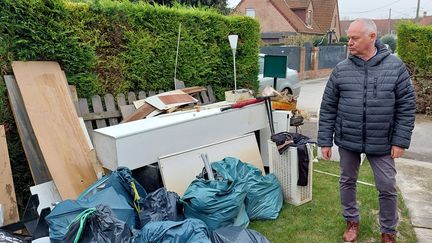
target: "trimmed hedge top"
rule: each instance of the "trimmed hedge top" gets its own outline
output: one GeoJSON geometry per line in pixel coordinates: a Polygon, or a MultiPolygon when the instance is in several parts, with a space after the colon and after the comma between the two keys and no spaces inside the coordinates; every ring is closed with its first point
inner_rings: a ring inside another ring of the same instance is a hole
{"type": "Polygon", "coordinates": [[[236,58],[238,87],[256,89],[258,85],[257,77],[258,71],[257,61],[259,48],[259,24],[251,18],[238,16],[224,16],[211,9],[201,9],[179,6],[172,8],[141,3],[120,2],[103,0],[90,3],[76,3],[59,0],[3,0],[0,4],[0,62],[2,73],[10,73],[10,62],[14,60],[54,60],[59,62],[67,75],[69,83],[76,85],[80,97],[88,97],[94,94],[117,93],[140,90],[173,89],[174,68],[179,26],[181,23],[181,35],[177,73],[177,79],[184,80],[187,86],[205,85],[211,84],[220,98],[224,90],[233,89],[232,53],[227,38],[229,34],[239,34],[239,42],[236,58]]]}

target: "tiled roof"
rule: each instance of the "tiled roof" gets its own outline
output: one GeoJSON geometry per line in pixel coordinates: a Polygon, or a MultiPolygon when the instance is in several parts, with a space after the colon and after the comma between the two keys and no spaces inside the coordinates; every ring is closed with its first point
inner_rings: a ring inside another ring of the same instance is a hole
{"type": "Polygon", "coordinates": [[[419,25],[432,25],[432,16],[425,16],[421,18],[419,22],[419,25]]]}
{"type": "Polygon", "coordinates": [[[320,29],[325,32],[329,30],[330,30],[331,25],[333,18],[333,13],[336,6],[337,0],[312,0],[314,12],[313,14],[314,18],[314,22],[316,22],[320,29]]]}
{"type": "MultiPolygon", "coordinates": [[[[372,19],[375,23],[377,27],[377,31],[379,36],[383,36],[384,35],[389,34],[389,20],[387,19],[372,19]]],[[[346,35],[347,33],[346,31],[348,30],[350,23],[354,21],[355,20],[342,20],[344,21],[340,21],[341,35],[346,35]]],[[[390,33],[391,35],[391,31],[396,29],[396,26],[398,22],[405,20],[406,19],[391,19],[390,24],[390,33]]]]}
{"type": "Polygon", "coordinates": [[[326,32],[325,30],[321,30],[319,26],[316,23],[316,21],[313,21],[311,28],[308,28],[304,22],[293,12],[288,4],[285,0],[269,0],[275,7],[285,18],[292,26],[297,32],[301,33],[318,34],[322,34],[326,32]]]}
{"type": "Polygon", "coordinates": [[[286,1],[290,7],[290,8],[295,9],[303,9],[308,7],[311,0],[286,0],[286,1]]]}

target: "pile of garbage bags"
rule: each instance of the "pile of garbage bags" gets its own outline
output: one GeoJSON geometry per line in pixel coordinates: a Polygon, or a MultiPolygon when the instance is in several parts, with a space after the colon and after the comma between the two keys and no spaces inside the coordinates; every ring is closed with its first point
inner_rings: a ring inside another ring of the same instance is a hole
{"type": "Polygon", "coordinates": [[[263,176],[261,171],[257,168],[232,157],[228,157],[220,161],[211,163],[212,170],[218,174],[217,178],[223,179],[207,180],[203,178],[199,178],[193,181],[186,191],[182,199],[185,206],[185,213],[186,217],[198,218],[202,220],[206,223],[210,230],[214,230],[226,226],[236,226],[247,227],[250,219],[276,219],[283,204],[283,196],[280,184],[274,174],[263,176]]]}
{"type": "Polygon", "coordinates": [[[128,168],[122,167],[99,180],[92,185],[75,200],[68,200],[58,203],[46,218],[50,230],[49,235],[51,242],[137,242],[195,242],[199,243],[216,242],[220,243],[241,242],[248,242],[267,243],[267,239],[256,231],[246,229],[250,219],[274,219],[278,216],[283,200],[281,187],[273,174],[263,176],[260,170],[235,158],[226,158],[221,161],[213,162],[211,166],[216,179],[210,181],[203,176],[199,176],[191,184],[182,198],[162,187],[153,192],[149,193],[132,177],[132,173],[128,168]]]}

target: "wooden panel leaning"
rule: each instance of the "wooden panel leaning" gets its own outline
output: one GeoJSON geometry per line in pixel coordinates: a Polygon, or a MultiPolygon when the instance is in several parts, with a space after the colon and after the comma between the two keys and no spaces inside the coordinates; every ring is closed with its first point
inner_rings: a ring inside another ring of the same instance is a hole
{"type": "Polygon", "coordinates": [[[78,119],[77,113],[70,97],[68,88],[58,62],[12,62],[12,67],[33,130],[41,151],[54,182],[63,200],[70,199],[74,199],[96,180],[96,175],[92,166],[92,162],[88,156],[89,148],[78,119]]]}
{"type": "Polygon", "coordinates": [[[38,141],[37,141],[23,102],[20,91],[19,91],[14,75],[6,75],[4,77],[8,93],[9,101],[14,117],[15,122],[17,126],[19,134],[30,169],[33,179],[33,180],[36,185],[47,182],[52,180],[51,176],[48,170],[46,163],[39,146],[38,141]]]}
{"type": "Polygon", "coordinates": [[[10,224],[19,221],[19,216],[18,211],[12,174],[7,145],[5,130],[3,125],[0,125],[0,204],[3,205],[4,217],[4,225],[10,224]]]}

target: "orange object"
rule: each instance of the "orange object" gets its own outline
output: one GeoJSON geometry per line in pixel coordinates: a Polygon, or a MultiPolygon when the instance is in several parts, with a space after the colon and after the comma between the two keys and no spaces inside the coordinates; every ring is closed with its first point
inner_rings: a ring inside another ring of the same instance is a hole
{"type": "Polygon", "coordinates": [[[272,101],[272,109],[277,110],[289,110],[291,111],[296,109],[296,101],[288,102],[290,103],[276,101],[272,101]]]}

